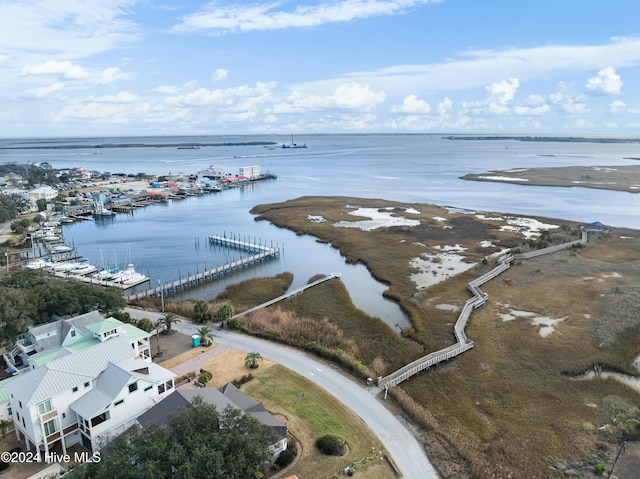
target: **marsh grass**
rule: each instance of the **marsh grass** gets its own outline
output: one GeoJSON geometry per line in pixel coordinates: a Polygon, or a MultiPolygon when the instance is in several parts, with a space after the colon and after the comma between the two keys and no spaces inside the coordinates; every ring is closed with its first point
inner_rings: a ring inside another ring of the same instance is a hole
{"type": "MultiPolygon", "coordinates": [[[[563,473],[549,467],[558,459],[587,463],[605,438],[597,429],[612,422],[613,417],[604,403],[610,396],[630,404],[639,404],[639,394],[612,380],[576,381],[575,377],[598,364],[617,371],[632,372],[631,364],[638,351],[640,327],[636,284],[640,284],[640,236],[637,231],[624,230],[600,237],[591,236],[588,247],[515,263],[511,269],[482,288],[489,294],[489,302],[473,314],[466,333],[476,346],[460,357],[418,375],[392,390],[396,400],[427,432],[427,443],[452,445],[457,452],[436,457],[442,469],[458,460],[476,478],[553,478],[563,473]],[[538,317],[564,318],[546,338],[529,319],[503,320],[501,316],[511,310],[526,311],[538,317]]],[[[346,198],[303,198],[276,205],[263,205],[253,210],[263,218],[302,234],[310,234],[338,248],[348,261],[365,263],[374,276],[390,285],[384,295],[394,298],[412,319],[413,327],[404,338],[353,308],[346,292],[332,282],[312,289],[284,306],[299,317],[334,323],[355,346],[357,358],[368,366],[378,357],[393,369],[425,353],[454,343],[452,331],[458,313],[436,307],[444,303],[461,307],[468,297],[467,283],[493,266],[489,260],[484,268],[481,260],[503,248],[518,248],[523,251],[536,246],[513,232],[500,231],[498,223],[425,205],[402,205],[389,201],[346,198]],[[465,246],[468,261],[478,262],[480,266],[421,292],[410,278],[409,259],[444,244],[465,246]],[[369,206],[411,206],[421,211],[419,228],[385,228],[364,232],[354,228],[335,228],[330,223],[346,219],[347,205],[369,206]],[[329,222],[310,223],[306,215],[323,215],[329,222]],[[432,217],[446,217],[447,230],[432,217]],[[491,240],[495,247],[479,247],[481,241],[491,240]]],[[[577,239],[577,223],[540,218],[563,226],[549,237],[550,242],[577,239]]]]}

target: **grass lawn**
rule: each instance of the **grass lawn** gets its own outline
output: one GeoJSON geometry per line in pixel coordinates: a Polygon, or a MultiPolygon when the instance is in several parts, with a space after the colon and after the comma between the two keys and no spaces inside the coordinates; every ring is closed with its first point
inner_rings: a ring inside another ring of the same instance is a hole
{"type": "MultiPolygon", "coordinates": [[[[330,477],[347,467],[371,454],[371,447],[380,452],[381,445],[363,421],[340,402],[312,382],[282,366],[276,365],[260,371],[262,367],[252,371],[255,378],[240,388],[255,400],[262,401],[270,412],[284,416],[290,431],[300,441],[303,450],[301,460],[287,474],[295,474],[302,478],[319,478],[330,477]],[[349,451],[344,457],[332,457],[321,454],[315,446],[315,440],[326,434],[335,435],[346,442],[349,451]]],[[[359,471],[364,471],[362,476],[373,479],[394,478],[393,470],[383,460],[377,460],[370,463],[357,466],[359,471]]]]}

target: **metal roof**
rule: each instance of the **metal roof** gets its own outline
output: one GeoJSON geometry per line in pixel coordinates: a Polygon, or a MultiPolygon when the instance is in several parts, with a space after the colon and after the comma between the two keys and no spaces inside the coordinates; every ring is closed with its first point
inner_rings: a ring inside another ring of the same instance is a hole
{"type": "Polygon", "coordinates": [[[7,386],[8,390],[28,405],[33,405],[45,400],[51,398],[64,391],[70,389],[98,376],[108,366],[109,362],[121,362],[135,357],[135,352],[126,338],[122,337],[114,337],[93,347],[56,359],[41,367],[22,375],[7,386]]]}
{"type": "Polygon", "coordinates": [[[110,405],[113,399],[99,389],[93,389],[68,406],[79,415],[86,419],[90,419],[94,417],[110,405]]]}

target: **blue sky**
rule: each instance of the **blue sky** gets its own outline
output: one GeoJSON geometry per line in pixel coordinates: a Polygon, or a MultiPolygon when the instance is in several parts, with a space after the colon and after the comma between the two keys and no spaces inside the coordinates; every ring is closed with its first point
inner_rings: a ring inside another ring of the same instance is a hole
{"type": "Polygon", "coordinates": [[[304,1],[76,0],[0,0],[0,137],[31,137],[188,134],[280,134],[408,132],[413,133],[454,133],[631,135],[640,132],[640,2],[633,0],[586,1],[582,0],[308,0],[304,1]]]}

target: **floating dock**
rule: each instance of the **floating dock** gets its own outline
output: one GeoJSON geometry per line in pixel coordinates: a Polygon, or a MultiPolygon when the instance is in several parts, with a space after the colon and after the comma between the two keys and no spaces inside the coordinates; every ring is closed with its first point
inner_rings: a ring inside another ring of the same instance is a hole
{"type": "Polygon", "coordinates": [[[210,243],[238,249],[252,253],[251,255],[245,258],[232,262],[167,283],[151,289],[126,296],[126,299],[130,301],[148,297],[153,297],[168,296],[177,292],[199,284],[214,280],[224,275],[262,262],[277,257],[280,251],[279,247],[269,246],[249,241],[242,241],[233,237],[229,238],[225,236],[210,235],[209,238],[210,243]]]}

